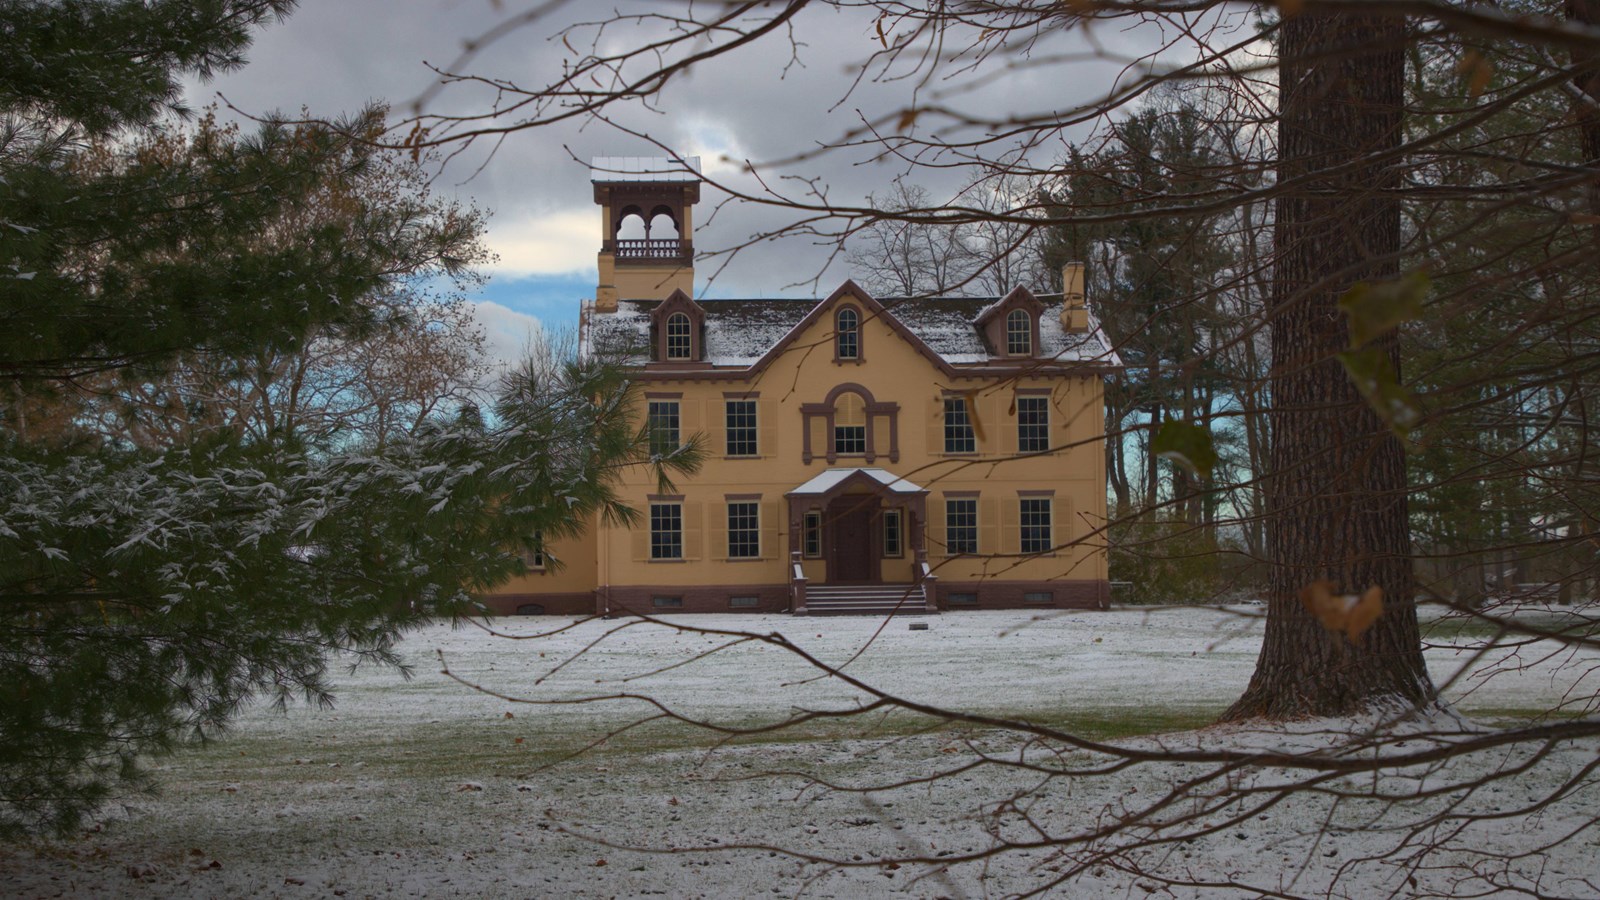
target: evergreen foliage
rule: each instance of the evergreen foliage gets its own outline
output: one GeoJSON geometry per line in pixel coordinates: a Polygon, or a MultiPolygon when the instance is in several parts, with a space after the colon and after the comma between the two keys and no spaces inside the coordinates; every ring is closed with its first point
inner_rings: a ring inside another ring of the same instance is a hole
{"type": "MultiPolygon", "coordinates": [[[[176,445],[156,447],[72,427],[39,428],[28,416],[54,415],[70,424],[83,410],[60,400],[78,382],[134,371],[146,379],[199,353],[248,359],[297,350],[316,335],[362,335],[379,325],[380,302],[421,258],[449,269],[463,240],[477,237],[457,219],[434,222],[403,203],[357,203],[347,216],[301,215],[318,198],[352,195],[375,159],[360,138],[379,127],[375,111],[330,128],[267,123],[247,139],[198,139],[182,154],[140,152],[161,113],[175,111],[178,77],[239,65],[252,28],[290,8],[286,2],[32,2],[0,0],[0,292],[6,325],[0,338],[0,834],[70,830],[114,793],[149,784],[139,761],[186,739],[216,734],[251,697],[331,703],[324,678],[331,661],[393,663],[398,634],[430,617],[473,614],[475,594],[520,570],[519,550],[572,533],[593,514],[629,518],[608,487],[611,469],[640,459],[641,437],[628,419],[629,386],[616,372],[594,364],[529,365],[511,377],[489,421],[470,408],[359,452],[307,445],[292,434],[201,430],[176,445]],[[287,220],[301,223],[290,239],[261,239],[287,220]]],[[[692,452],[665,461],[670,468],[693,467],[692,452]]]]}

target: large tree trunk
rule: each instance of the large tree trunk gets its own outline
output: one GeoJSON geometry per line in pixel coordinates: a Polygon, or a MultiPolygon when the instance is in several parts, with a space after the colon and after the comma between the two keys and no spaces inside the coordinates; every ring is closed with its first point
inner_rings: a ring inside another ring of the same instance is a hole
{"type": "MultiPolygon", "coordinates": [[[[1574,78],[1575,85],[1590,101],[1575,104],[1574,114],[1580,131],[1581,147],[1585,163],[1597,175],[1588,186],[1589,213],[1600,216],[1600,55],[1593,52],[1573,52],[1573,65],[1580,67],[1574,78]]],[[[1600,25],[1600,0],[1567,0],[1567,14],[1569,19],[1586,26],[1600,25]]],[[[1600,222],[1596,222],[1591,228],[1596,242],[1600,245],[1600,222]]]]}
{"type": "MultiPolygon", "coordinates": [[[[1398,160],[1383,155],[1400,144],[1404,76],[1404,22],[1398,17],[1305,13],[1284,19],[1280,47],[1279,182],[1310,178],[1278,199],[1275,226],[1275,263],[1270,312],[1272,438],[1265,486],[1272,566],[1265,642],[1250,686],[1224,718],[1346,715],[1384,704],[1423,704],[1435,697],[1420,650],[1409,549],[1405,463],[1401,445],[1365,403],[1333,355],[1348,348],[1348,332],[1336,299],[1354,283],[1395,275],[1400,244],[1398,160]],[[1301,605],[1297,595],[1310,583],[1326,579],[1343,592],[1359,593],[1376,584],[1384,593],[1381,618],[1355,640],[1325,628],[1301,605]]],[[[1398,351],[1388,348],[1398,372],[1398,351]]]]}

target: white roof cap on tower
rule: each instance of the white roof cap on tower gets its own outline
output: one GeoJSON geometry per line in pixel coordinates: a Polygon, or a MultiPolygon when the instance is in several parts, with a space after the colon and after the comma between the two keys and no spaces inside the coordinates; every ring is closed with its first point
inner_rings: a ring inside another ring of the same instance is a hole
{"type": "Polygon", "coordinates": [[[696,182],[700,180],[701,164],[699,155],[681,159],[666,157],[592,157],[591,162],[591,181],[598,183],[638,182],[696,182]]]}

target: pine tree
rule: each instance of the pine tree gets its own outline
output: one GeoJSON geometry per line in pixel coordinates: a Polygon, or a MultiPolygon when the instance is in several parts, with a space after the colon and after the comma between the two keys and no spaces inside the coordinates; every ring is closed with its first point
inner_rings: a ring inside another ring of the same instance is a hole
{"type": "Polygon", "coordinates": [[[313,221],[290,241],[259,241],[265,227],[361,172],[373,159],[360,138],[377,125],[367,112],[335,129],[268,123],[247,140],[204,142],[180,158],[138,154],[136,138],[177,107],[178,77],[239,66],[252,29],[292,7],[273,0],[0,2],[0,289],[6,326],[0,333],[0,782],[0,833],[70,830],[112,793],[146,783],[138,761],[188,738],[216,733],[253,696],[326,702],[329,653],[394,664],[399,633],[433,616],[470,615],[476,594],[519,569],[517,552],[535,539],[568,536],[594,515],[630,517],[608,488],[611,469],[639,459],[640,436],[628,420],[629,386],[613,371],[590,365],[531,367],[511,377],[492,418],[470,409],[364,455],[310,452],[294,439],[243,440],[225,431],[160,451],[73,432],[58,389],[77,380],[172,364],[195,351],[243,357],[294,350],[312,334],[361,334],[375,325],[371,298],[392,287],[399,243],[426,240],[401,217],[348,227],[313,221]],[[113,166],[89,165],[88,142],[121,139],[128,155],[113,166]]]}

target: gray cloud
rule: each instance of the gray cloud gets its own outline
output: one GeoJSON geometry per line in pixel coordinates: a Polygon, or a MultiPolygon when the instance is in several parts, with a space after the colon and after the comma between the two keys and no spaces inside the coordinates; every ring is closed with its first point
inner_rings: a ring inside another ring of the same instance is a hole
{"type": "MultiPolygon", "coordinates": [[[[782,35],[699,67],[669,86],[650,108],[635,106],[619,113],[618,122],[689,154],[705,155],[708,174],[746,191],[760,192],[761,181],[719,161],[722,154],[758,162],[780,159],[839,136],[866,116],[878,116],[912,102],[915,81],[865,80],[846,98],[852,72],[878,45],[872,18],[860,12],[820,8],[798,18],[793,45],[782,35]]],[[[314,114],[331,115],[379,100],[400,108],[435,81],[425,62],[444,66],[472,39],[522,8],[479,0],[398,3],[382,0],[323,0],[305,3],[286,23],[261,33],[246,68],[191,91],[192,102],[205,103],[215,90],[249,114],[309,107],[314,114]]],[[[452,161],[439,183],[492,209],[491,245],[499,232],[507,272],[571,271],[591,268],[600,236],[586,170],[573,156],[655,154],[654,148],[603,123],[574,121],[512,134],[496,144],[480,141],[452,161]],[[539,250],[528,241],[550,231],[552,221],[592,230],[539,250]]],[[[1103,93],[1116,76],[1116,64],[1103,62],[1016,69],[954,102],[973,109],[1030,112],[1061,108],[1103,93]]],[[[789,237],[743,250],[718,278],[714,291],[723,295],[773,295],[788,285],[823,275],[817,288],[825,292],[846,275],[842,262],[822,273],[829,249],[803,237],[789,237]]],[[[513,31],[484,48],[466,68],[473,74],[531,85],[557,71],[568,50],[548,36],[561,24],[608,12],[613,6],[581,3],[560,7],[552,18],[513,31]]],[[[792,170],[761,169],[768,185],[803,196],[800,176],[817,179],[838,202],[857,203],[908,169],[904,163],[874,163],[860,150],[835,154],[792,170]]],[[[717,192],[708,190],[699,210],[695,240],[701,250],[728,249],[792,221],[793,214],[753,204],[729,205],[715,211],[717,192]]],[[[438,91],[427,110],[434,113],[482,112],[493,98],[481,85],[455,84],[438,91]]],[[[939,196],[951,196],[969,177],[958,171],[926,170],[909,176],[939,196]]],[[[656,26],[608,32],[606,47],[621,46],[656,26]]],[[[1135,48],[1151,44],[1147,36],[1117,32],[1098,37],[1135,48]]],[[[1046,36],[1040,52],[1083,46],[1080,38],[1046,36]]],[[[623,13],[662,9],[659,3],[622,3],[623,13]]],[[[1039,148],[1036,158],[1051,159],[1065,151],[1058,146],[1039,148]]],[[[922,85],[923,98],[942,85],[922,85]]]]}

